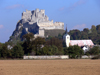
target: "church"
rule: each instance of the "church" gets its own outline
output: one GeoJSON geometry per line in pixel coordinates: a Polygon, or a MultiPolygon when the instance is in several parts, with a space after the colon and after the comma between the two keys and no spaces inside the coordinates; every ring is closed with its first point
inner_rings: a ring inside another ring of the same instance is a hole
{"type": "Polygon", "coordinates": [[[65,33],[65,35],[63,37],[64,42],[66,43],[66,47],[77,45],[83,49],[85,53],[88,49],[89,51],[89,48],[94,46],[93,42],[91,41],[93,40],[86,40],[88,39],[84,40],[70,40],[70,36],[67,31],[67,27],[65,33]]]}

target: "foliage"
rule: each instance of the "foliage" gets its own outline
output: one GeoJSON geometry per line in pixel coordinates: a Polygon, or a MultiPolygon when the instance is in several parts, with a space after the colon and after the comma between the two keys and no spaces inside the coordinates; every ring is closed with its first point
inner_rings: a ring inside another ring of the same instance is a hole
{"type": "Polygon", "coordinates": [[[58,55],[58,48],[54,45],[53,45],[49,47],[49,55],[58,55]]]}
{"type": "Polygon", "coordinates": [[[1,42],[0,44],[0,58],[1,56],[1,52],[3,44],[1,42]]]}
{"type": "Polygon", "coordinates": [[[97,25],[96,28],[98,34],[100,34],[100,25],[97,25]]]}
{"type": "Polygon", "coordinates": [[[1,54],[1,57],[6,58],[7,58],[8,51],[7,47],[8,46],[4,44],[0,50],[1,54]]]}
{"type": "Polygon", "coordinates": [[[63,47],[64,55],[68,55],[68,48],[67,47],[63,47]]]}
{"type": "MultiPolygon", "coordinates": [[[[61,33],[57,34],[58,36],[55,37],[49,36],[47,39],[39,37],[35,38],[34,39],[34,34],[32,33],[28,33],[27,35],[26,33],[23,37],[24,42],[23,40],[23,42],[20,42],[18,41],[14,43],[18,43],[19,44],[15,44],[11,42],[8,43],[7,41],[5,44],[0,43],[0,57],[7,58],[21,58],[24,54],[27,55],[31,55],[29,54],[36,55],[60,55],[64,54],[65,55],[69,55],[70,58],[78,58],[82,56],[83,55],[83,51],[79,46],[75,45],[76,46],[71,46],[67,48],[65,43],[62,39],[63,35],[62,37],[61,33]],[[10,45],[14,47],[10,50],[8,50],[7,46],[10,45]]],[[[100,44],[100,25],[94,26],[96,25],[92,25],[91,29],[85,28],[84,27],[83,31],[77,30],[70,30],[69,33],[70,37],[71,35],[71,40],[88,39],[94,40],[92,41],[96,44],[100,44]]],[[[87,52],[86,53],[86,54],[91,55],[98,55],[100,52],[99,48],[98,47],[94,47],[92,48],[87,52]]],[[[12,37],[10,38],[15,38],[13,37],[12,37]]],[[[16,37],[15,40],[16,41],[16,37]]]]}
{"type": "MultiPolygon", "coordinates": [[[[30,55],[30,54],[37,55],[59,55],[63,54],[63,51],[62,40],[57,39],[59,38],[52,37],[48,40],[46,42],[45,38],[41,38],[41,37],[34,38],[34,35],[32,33],[26,34],[23,36],[24,41],[23,42],[19,42],[15,45],[14,46],[12,42],[6,42],[4,45],[0,44],[0,56],[3,58],[23,58],[21,57],[25,54],[30,55]],[[7,46],[9,45],[13,47],[13,48],[8,50],[7,46]]],[[[60,39],[61,37],[61,35],[59,34],[60,39]]]]}
{"type": "Polygon", "coordinates": [[[33,43],[33,47],[36,53],[36,55],[40,54],[37,52],[40,52],[41,48],[43,48],[45,43],[45,39],[40,37],[38,37],[31,43],[33,43]]]}
{"type": "Polygon", "coordinates": [[[100,55],[97,55],[91,58],[92,59],[100,59],[100,55]]]}
{"type": "Polygon", "coordinates": [[[90,49],[90,50],[85,53],[91,55],[96,55],[100,54],[100,48],[97,46],[94,47],[90,49]]]}
{"type": "MultiPolygon", "coordinates": [[[[46,31],[46,37],[47,36],[49,37],[45,39],[46,38],[42,38],[40,37],[34,38],[34,34],[32,33],[25,34],[23,37],[23,42],[19,42],[22,40],[18,38],[20,38],[21,37],[15,38],[15,35],[9,38],[13,39],[13,42],[9,41],[11,42],[7,42],[4,44],[0,43],[0,57],[5,58],[21,58],[24,54],[27,55],[31,55],[29,54],[36,55],[60,55],[64,54],[65,55],[69,55],[70,58],[78,58],[82,56],[83,54],[83,50],[79,47],[77,45],[73,46],[71,46],[67,48],[65,43],[62,39],[63,35],[61,34],[65,32],[62,29],[60,34],[58,30],[53,30],[55,31],[54,33],[50,31],[46,31]],[[13,47],[11,50],[8,50],[7,46],[10,45],[13,47]],[[56,34],[56,36],[55,37],[51,37],[54,36],[54,35],[56,34]],[[50,34],[50,35],[47,35],[49,32],[50,34]],[[52,36],[50,36],[51,34],[52,34],[52,36]],[[17,43],[19,44],[16,44],[17,43]]],[[[92,25],[91,28],[92,29],[84,28],[83,31],[77,30],[78,29],[74,30],[70,30],[68,34],[71,36],[71,40],[89,39],[93,40],[94,44],[100,44],[100,25],[94,26],[96,25],[92,25]]],[[[99,47],[95,47],[91,48],[88,52],[85,53],[88,55],[96,55],[100,54],[100,50],[99,47]]]]}
{"type": "Polygon", "coordinates": [[[40,49],[42,50],[39,50],[39,52],[37,52],[37,55],[49,55],[49,51],[47,46],[44,47],[40,49]]]}
{"type": "Polygon", "coordinates": [[[81,39],[81,32],[78,30],[70,30],[69,33],[69,35],[72,37],[70,38],[74,40],[75,39],[81,39]]]}
{"type": "Polygon", "coordinates": [[[69,59],[70,58],[80,58],[78,57],[82,58],[80,57],[85,53],[83,51],[79,46],[75,45],[73,46],[68,47],[67,51],[68,50],[69,59]]]}
{"type": "Polygon", "coordinates": [[[66,47],[66,44],[64,40],[62,43],[63,47],[66,47]]]}
{"type": "Polygon", "coordinates": [[[23,49],[25,54],[31,53],[33,49],[33,44],[34,34],[30,33],[29,34],[25,34],[23,37],[25,41],[24,42],[22,45],[23,49]]]}
{"type": "Polygon", "coordinates": [[[78,29],[72,30],[69,31],[69,34],[71,37],[70,36],[71,40],[77,40],[82,39],[80,40],[85,39],[91,39],[94,43],[95,44],[100,44],[100,25],[94,26],[96,25],[92,25],[91,28],[92,29],[84,28],[83,31],[77,30],[78,29]]]}
{"type": "Polygon", "coordinates": [[[96,36],[97,33],[95,24],[94,26],[93,24],[91,28],[92,34],[95,34],[96,36]]]}
{"type": "Polygon", "coordinates": [[[59,47],[57,48],[61,51],[63,49],[62,40],[61,40],[57,38],[54,37],[52,38],[46,42],[46,44],[51,46],[54,45],[57,47],[59,47]]]}
{"type": "Polygon", "coordinates": [[[45,46],[39,50],[37,51],[37,55],[59,55],[59,52],[57,47],[53,45],[51,46],[45,46]]]}
{"type": "Polygon", "coordinates": [[[17,45],[13,47],[12,52],[13,58],[22,58],[24,54],[24,52],[22,46],[19,44],[17,44],[17,45]]]}
{"type": "Polygon", "coordinates": [[[28,42],[29,42],[34,38],[34,34],[32,33],[27,33],[29,34],[26,34],[22,37],[28,42]]]}

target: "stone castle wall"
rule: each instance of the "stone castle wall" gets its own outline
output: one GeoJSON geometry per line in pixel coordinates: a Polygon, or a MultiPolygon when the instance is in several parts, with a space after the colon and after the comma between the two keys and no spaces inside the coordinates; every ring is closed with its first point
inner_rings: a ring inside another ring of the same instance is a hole
{"type": "Polygon", "coordinates": [[[37,23],[37,24],[39,27],[39,29],[64,29],[64,23],[62,22],[57,22],[53,23],[53,20],[49,21],[49,19],[45,14],[45,10],[41,10],[37,9],[33,11],[31,11],[25,10],[27,11],[22,13],[22,18],[24,23],[27,22],[31,25],[32,24],[37,23]]]}
{"type": "Polygon", "coordinates": [[[43,36],[45,36],[45,32],[44,29],[39,29],[39,36],[45,37],[43,36]]]}
{"type": "Polygon", "coordinates": [[[31,20],[31,15],[32,15],[31,11],[26,10],[26,12],[23,12],[22,15],[22,19],[27,20],[25,21],[30,20],[31,20]]]}

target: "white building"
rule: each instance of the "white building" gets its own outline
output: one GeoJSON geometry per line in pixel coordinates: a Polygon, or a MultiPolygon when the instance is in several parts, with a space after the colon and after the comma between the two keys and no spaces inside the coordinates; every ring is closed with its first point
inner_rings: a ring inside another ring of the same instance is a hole
{"type": "Polygon", "coordinates": [[[67,32],[67,28],[64,36],[63,37],[64,42],[65,40],[66,46],[67,47],[69,47],[70,43],[70,36],[67,32]]]}

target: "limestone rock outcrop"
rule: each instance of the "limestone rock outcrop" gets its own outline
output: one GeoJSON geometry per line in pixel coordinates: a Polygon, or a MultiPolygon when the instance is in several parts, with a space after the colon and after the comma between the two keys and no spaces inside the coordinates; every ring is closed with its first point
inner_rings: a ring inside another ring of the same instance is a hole
{"type": "Polygon", "coordinates": [[[22,15],[22,19],[18,21],[18,22],[16,26],[16,28],[13,33],[9,40],[10,41],[16,41],[17,40],[21,41],[22,40],[22,36],[25,34],[30,33],[30,32],[35,34],[35,36],[40,36],[45,37],[49,35],[50,34],[46,34],[45,36],[45,29],[47,33],[48,30],[50,33],[50,30],[55,30],[55,29],[60,32],[61,29],[62,32],[61,33],[65,32],[64,31],[64,23],[62,22],[57,22],[53,23],[53,20],[49,21],[49,19],[45,14],[45,10],[41,10],[37,9],[36,10],[30,11],[26,10],[26,12],[23,12],[22,15]]]}

